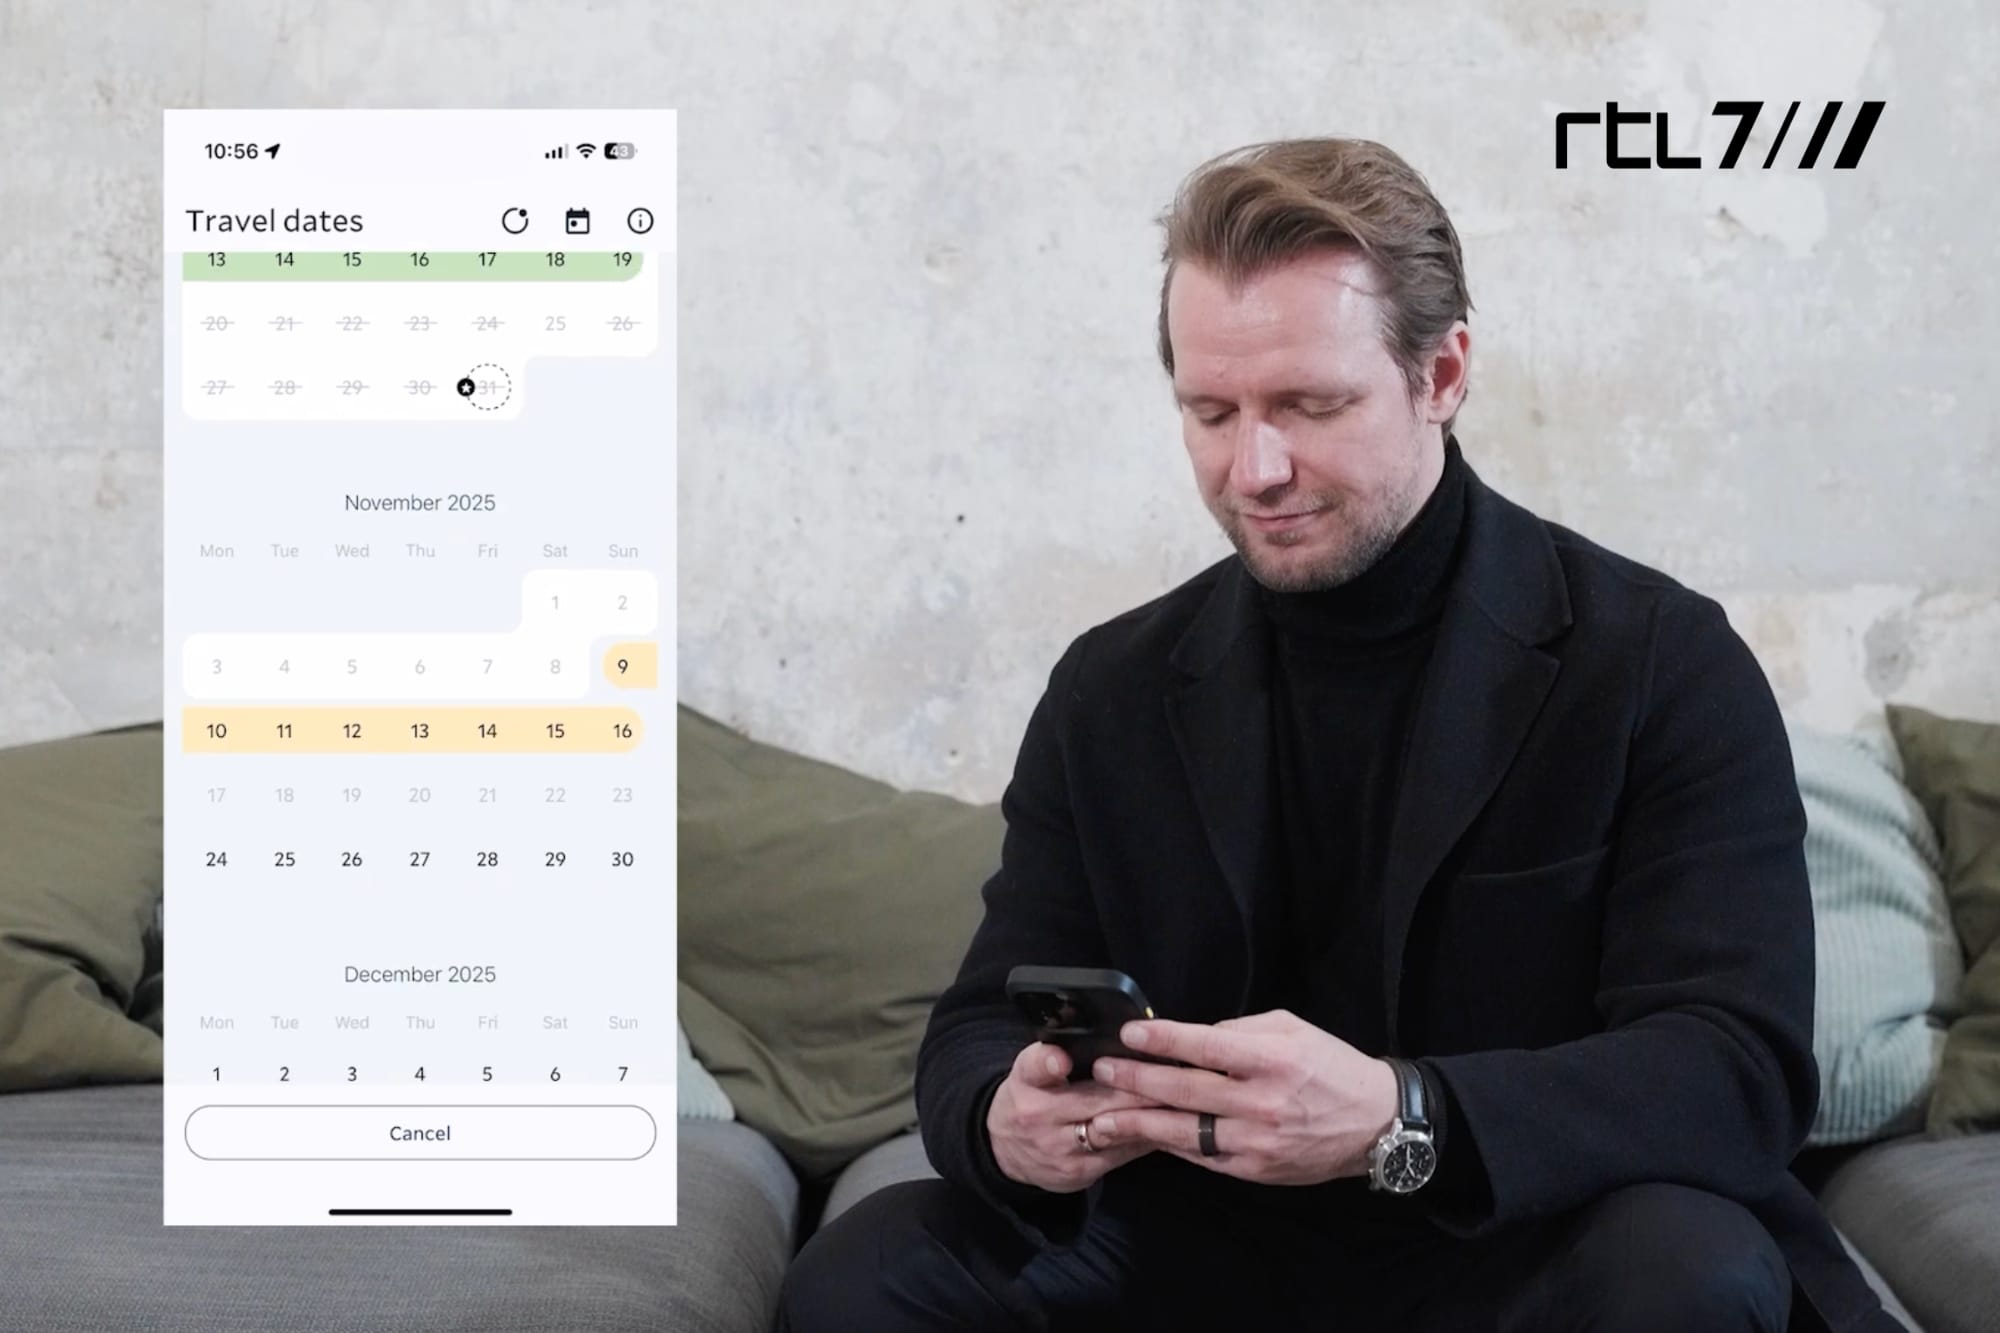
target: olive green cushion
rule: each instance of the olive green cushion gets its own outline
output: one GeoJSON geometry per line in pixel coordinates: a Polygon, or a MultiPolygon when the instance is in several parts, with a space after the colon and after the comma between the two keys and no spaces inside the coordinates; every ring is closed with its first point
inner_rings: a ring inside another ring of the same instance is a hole
{"type": "Polygon", "coordinates": [[[827,1178],[865,1150],[914,1125],[913,1080],[916,1054],[935,999],[954,977],[981,915],[980,887],[998,867],[1004,824],[997,805],[975,806],[938,794],[910,792],[758,742],[683,706],[679,722],[679,800],[680,1016],[698,1056],[728,1094],[741,1120],[768,1135],[809,1178],[827,1178]]]}
{"type": "Polygon", "coordinates": [[[1949,1028],[1928,1113],[1927,1132],[1936,1138],[2000,1129],[2000,725],[1944,717],[1913,707],[1892,704],[1887,710],[1891,729],[1904,759],[1905,780],[1938,831],[1942,848],[1946,894],[1967,965],[1959,1015],[1949,1028]]]}
{"type": "Polygon", "coordinates": [[[0,751],[0,979],[0,1092],[84,1083],[157,1080],[161,1076],[159,907],[161,888],[161,732],[156,725],[0,751]]]}

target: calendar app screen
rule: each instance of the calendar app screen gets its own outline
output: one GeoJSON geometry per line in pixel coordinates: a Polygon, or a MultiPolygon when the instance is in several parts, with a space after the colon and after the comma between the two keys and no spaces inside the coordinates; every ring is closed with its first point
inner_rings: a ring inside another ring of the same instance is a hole
{"type": "Polygon", "coordinates": [[[676,119],[671,111],[341,111],[167,111],[164,125],[165,901],[175,961],[166,1003],[165,1221],[170,1224],[670,1224],[675,1221],[676,985],[674,650],[676,450],[676,119]]]}

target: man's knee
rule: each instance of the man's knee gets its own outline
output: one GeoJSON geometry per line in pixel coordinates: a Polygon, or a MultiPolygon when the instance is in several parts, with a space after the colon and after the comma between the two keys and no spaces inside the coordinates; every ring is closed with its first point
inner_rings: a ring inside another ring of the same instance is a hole
{"type": "Polygon", "coordinates": [[[1583,1209],[1543,1280],[1552,1285],[1545,1307],[1568,1328],[1614,1330],[1759,1330],[1782,1333],[1789,1319],[1791,1288],[1789,1268],[1771,1235],[1742,1204],[1693,1187],[1653,1182],[1617,1189],[1583,1209]]]}
{"type": "Polygon", "coordinates": [[[787,1271],[780,1298],[779,1329],[784,1333],[806,1333],[821,1329],[891,1330],[954,1327],[1008,1327],[1018,1316],[1009,1288],[1033,1247],[975,1194],[941,1180],[932,1179],[895,1184],[871,1194],[821,1228],[804,1246],[787,1271]]]}

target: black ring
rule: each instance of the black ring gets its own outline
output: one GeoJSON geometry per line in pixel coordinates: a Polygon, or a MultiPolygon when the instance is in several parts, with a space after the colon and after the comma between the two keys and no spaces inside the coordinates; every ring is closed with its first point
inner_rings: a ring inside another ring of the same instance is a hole
{"type": "Polygon", "coordinates": [[[1205,1157],[1215,1157],[1219,1155],[1215,1135],[1217,1115],[1205,1112],[1198,1115],[1198,1140],[1201,1154],[1205,1157]]]}

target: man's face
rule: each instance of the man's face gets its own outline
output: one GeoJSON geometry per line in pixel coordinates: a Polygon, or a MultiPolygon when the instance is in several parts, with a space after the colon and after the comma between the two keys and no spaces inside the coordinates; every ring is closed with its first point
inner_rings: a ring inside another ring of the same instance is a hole
{"type": "MultiPolygon", "coordinates": [[[[1282,593],[1342,585],[1370,567],[1386,552],[1432,490],[1443,468],[1442,424],[1456,407],[1458,391],[1426,392],[1415,401],[1384,345],[1371,265],[1357,254],[1323,250],[1270,269],[1233,294],[1213,271],[1184,263],[1172,279],[1167,314],[1185,442],[1204,501],[1259,583],[1282,593]]],[[[1455,331],[1435,368],[1437,379],[1462,381],[1464,333],[1455,331]]]]}

